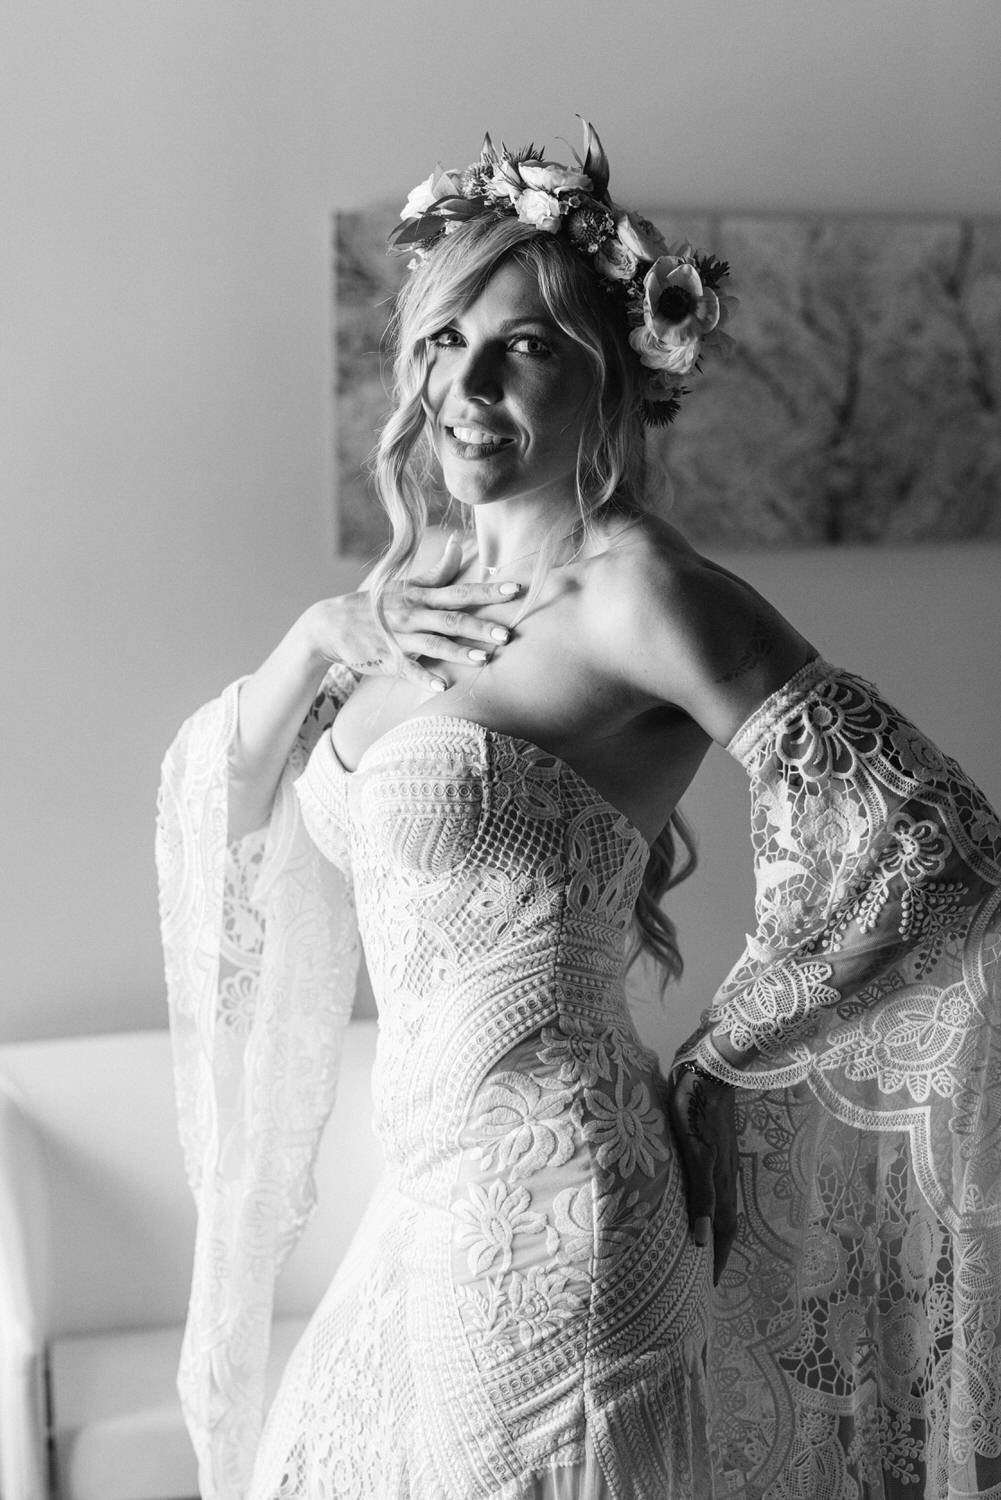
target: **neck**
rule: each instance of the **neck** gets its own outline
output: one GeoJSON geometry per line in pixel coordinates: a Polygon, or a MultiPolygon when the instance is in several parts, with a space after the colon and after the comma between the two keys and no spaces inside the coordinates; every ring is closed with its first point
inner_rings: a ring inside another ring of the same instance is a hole
{"type": "Polygon", "coordinates": [[[532,514],[497,514],[492,506],[487,514],[478,509],[474,516],[477,555],[481,569],[496,570],[521,559],[531,567],[546,537],[554,530],[557,536],[580,539],[580,518],[575,503],[559,510],[549,507],[532,514]]]}

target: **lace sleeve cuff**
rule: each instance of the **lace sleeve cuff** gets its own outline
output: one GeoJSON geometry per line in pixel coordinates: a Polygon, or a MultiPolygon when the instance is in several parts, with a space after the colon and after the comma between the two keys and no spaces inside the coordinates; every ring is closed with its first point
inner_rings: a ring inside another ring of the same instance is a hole
{"type": "Polygon", "coordinates": [[[737,730],[724,749],[746,768],[754,761],[755,753],[774,731],[775,726],[802,697],[827,677],[835,673],[836,669],[818,655],[806,663],[784,684],[763,701],[737,730]]]}

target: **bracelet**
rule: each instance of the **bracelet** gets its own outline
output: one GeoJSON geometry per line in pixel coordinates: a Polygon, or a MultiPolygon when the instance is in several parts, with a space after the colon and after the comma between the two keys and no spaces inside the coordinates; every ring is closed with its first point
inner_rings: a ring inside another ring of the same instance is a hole
{"type": "Polygon", "coordinates": [[[686,1060],[672,1067],[672,1081],[676,1081],[679,1074],[684,1073],[690,1073],[703,1080],[720,1086],[733,1087],[728,1082],[711,1073],[694,1061],[686,1060]]]}

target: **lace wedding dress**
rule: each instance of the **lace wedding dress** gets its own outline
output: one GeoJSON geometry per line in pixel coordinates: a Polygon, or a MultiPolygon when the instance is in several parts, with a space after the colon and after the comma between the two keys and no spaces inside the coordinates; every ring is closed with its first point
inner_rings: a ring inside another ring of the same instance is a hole
{"type": "Polygon", "coordinates": [[[376,1500],[696,1500],[713,1494],[811,1500],[1001,1495],[1001,1056],[997,999],[1000,826],[966,778],[860,680],[813,662],[761,708],[730,746],[750,771],[760,926],[687,1054],[728,1075],[703,1033],[711,1022],[748,1055],[741,1073],[742,1233],[715,1303],[706,1379],[707,1255],[692,1244],[655,1061],[639,1044],[621,996],[623,948],[647,850],[637,830],[564,762],[529,743],[447,715],[411,719],[376,742],[353,775],[340,766],[326,730],[352,679],[335,670],[302,730],[267,830],[226,850],[226,755],[235,725],[236,686],[187,723],[165,760],[158,848],[182,1129],[200,1219],[181,1387],[207,1498],[360,1497],[376,1500]],[[381,1015],[374,1092],[388,1175],[290,1364],[261,1439],[263,1379],[274,1276],[310,1212],[312,1155],[331,1100],[356,963],[353,895],[381,1015]]]}

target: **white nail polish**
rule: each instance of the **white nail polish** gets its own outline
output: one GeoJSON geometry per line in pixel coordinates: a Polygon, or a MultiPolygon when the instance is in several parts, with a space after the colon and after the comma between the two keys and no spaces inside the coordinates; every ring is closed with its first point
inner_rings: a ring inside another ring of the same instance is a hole
{"type": "Polygon", "coordinates": [[[501,626],[494,626],[491,631],[491,635],[493,639],[499,642],[506,643],[510,637],[510,631],[501,626]]]}
{"type": "Polygon", "coordinates": [[[487,652],[475,648],[468,651],[468,658],[472,661],[478,663],[485,663],[488,659],[487,652]]]}
{"type": "Polygon", "coordinates": [[[499,585],[500,593],[504,595],[511,596],[517,594],[520,590],[520,584],[513,582],[506,582],[499,585]]]}

